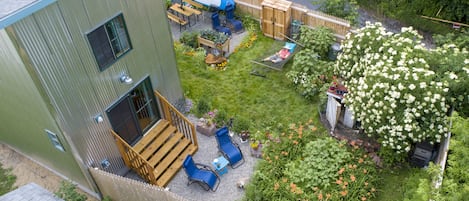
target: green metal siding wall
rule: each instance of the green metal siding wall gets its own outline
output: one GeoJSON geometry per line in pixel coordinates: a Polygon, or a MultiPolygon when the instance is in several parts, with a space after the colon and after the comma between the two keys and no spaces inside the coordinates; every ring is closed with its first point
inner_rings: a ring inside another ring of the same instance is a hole
{"type": "Polygon", "coordinates": [[[0,123],[0,141],[9,145],[52,169],[59,170],[60,173],[82,184],[87,184],[72,154],[68,145],[50,112],[47,104],[42,97],[37,88],[33,78],[28,74],[27,69],[6,32],[5,29],[0,29],[0,64],[1,68],[0,79],[0,123]],[[62,152],[53,147],[46,134],[45,128],[57,134],[64,146],[66,151],[62,152]]]}
{"type": "Polygon", "coordinates": [[[37,76],[56,113],[54,117],[70,142],[76,149],[79,160],[83,166],[99,166],[102,159],[109,159],[111,166],[105,171],[118,172],[124,165],[109,131],[111,127],[105,114],[105,110],[146,76],[150,76],[154,88],[159,90],[173,103],[184,98],[179,80],[169,27],[165,14],[165,7],[162,0],[144,0],[140,1],[122,0],[61,0],[10,26],[18,37],[18,41],[27,54],[37,76]],[[100,72],[87,39],[86,34],[119,13],[123,13],[131,40],[133,49],[111,66],[104,71],[100,72]],[[135,82],[131,85],[120,84],[119,78],[123,72],[129,73],[135,82]],[[93,118],[98,114],[103,114],[105,121],[101,123],[96,123],[93,118]]]}

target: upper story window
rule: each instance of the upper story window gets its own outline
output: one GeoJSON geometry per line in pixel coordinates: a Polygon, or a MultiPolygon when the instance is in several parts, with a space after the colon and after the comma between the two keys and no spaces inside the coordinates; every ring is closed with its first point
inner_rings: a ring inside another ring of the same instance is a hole
{"type": "Polygon", "coordinates": [[[130,41],[127,30],[125,24],[124,19],[122,14],[120,14],[94,30],[87,34],[88,39],[92,48],[100,70],[103,71],[113,63],[119,58],[131,49],[130,41]]]}

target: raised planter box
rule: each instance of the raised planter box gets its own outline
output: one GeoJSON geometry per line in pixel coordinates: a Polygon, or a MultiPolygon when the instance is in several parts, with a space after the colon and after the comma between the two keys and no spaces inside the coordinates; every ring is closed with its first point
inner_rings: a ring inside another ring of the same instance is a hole
{"type": "Polygon", "coordinates": [[[230,48],[230,38],[227,39],[221,46],[217,47],[215,43],[214,42],[203,38],[199,36],[198,39],[198,46],[204,45],[213,48],[219,48],[223,53],[224,55],[229,52],[230,48]]]}
{"type": "Polygon", "coordinates": [[[198,125],[196,125],[196,131],[207,136],[213,136],[215,134],[216,128],[214,124],[210,125],[212,126],[198,125]]]}

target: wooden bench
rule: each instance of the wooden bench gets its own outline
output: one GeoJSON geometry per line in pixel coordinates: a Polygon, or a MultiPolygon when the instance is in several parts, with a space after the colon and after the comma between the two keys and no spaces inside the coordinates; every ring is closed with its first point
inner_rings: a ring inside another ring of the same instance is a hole
{"type": "Polygon", "coordinates": [[[204,7],[205,6],[201,4],[192,0],[183,0],[183,2],[187,3],[199,9],[203,9],[204,7]]]}
{"type": "Polygon", "coordinates": [[[185,27],[188,23],[189,22],[185,20],[173,14],[174,13],[167,12],[167,15],[168,19],[179,24],[180,28],[180,32],[182,29],[182,27],[187,28],[185,27]]]}

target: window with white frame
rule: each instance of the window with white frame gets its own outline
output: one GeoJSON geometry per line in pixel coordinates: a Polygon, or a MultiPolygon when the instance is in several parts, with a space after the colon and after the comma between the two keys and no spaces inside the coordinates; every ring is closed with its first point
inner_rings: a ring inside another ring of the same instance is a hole
{"type": "Polygon", "coordinates": [[[122,56],[131,49],[131,45],[127,30],[125,24],[124,18],[121,13],[104,24],[98,27],[92,31],[87,34],[88,39],[99,67],[100,71],[103,71],[116,61],[116,60],[122,56]]]}

